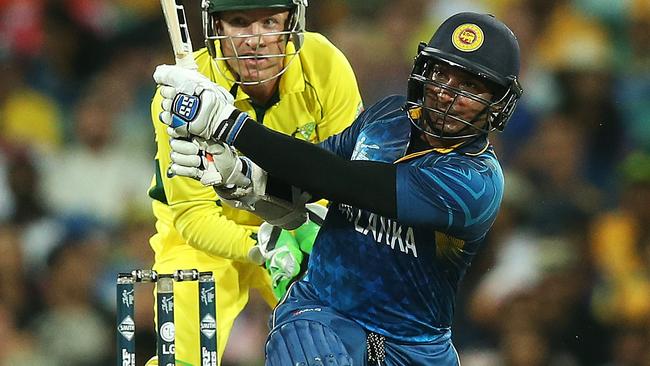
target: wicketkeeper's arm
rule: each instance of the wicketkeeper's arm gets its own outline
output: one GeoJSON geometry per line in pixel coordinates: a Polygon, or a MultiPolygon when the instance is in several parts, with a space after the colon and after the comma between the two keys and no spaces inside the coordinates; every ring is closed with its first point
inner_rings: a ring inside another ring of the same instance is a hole
{"type": "Polygon", "coordinates": [[[371,211],[386,217],[397,218],[396,192],[396,164],[372,161],[347,160],[307,142],[286,136],[271,130],[262,125],[251,120],[243,124],[233,145],[278,180],[286,181],[311,193],[315,196],[349,204],[371,211]],[[263,145],[255,142],[264,141],[263,145]]]}

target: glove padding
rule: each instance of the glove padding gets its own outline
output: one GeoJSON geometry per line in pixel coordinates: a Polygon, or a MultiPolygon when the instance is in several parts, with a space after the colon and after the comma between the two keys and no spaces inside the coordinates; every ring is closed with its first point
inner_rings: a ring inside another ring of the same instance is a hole
{"type": "Polygon", "coordinates": [[[304,207],[305,202],[309,200],[310,196],[307,192],[303,192],[294,187],[294,197],[289,201],[269,195],[265,193],[266,178],[262,179],[256,178],[258,168],[261,172],[265,172],[251,162],[253,167],[252,174],[252,185],[246,188],[222,188],[217,186],[213,186],[222,201],[232,207],[248,211],[269,223],[287,230],[292,230],[297,228],[307,221],[307,212],[304,207]]]}
{"type": "Polygon", "coordinates": [[[305,202],[309,200],[310,195],[295,188],[291,191],[293,195],[291,201],[274,197],[266,193],[266,186],[267,176],[266,172],[246,157],[239,157],[234,149],[217,142],[209,142],[196,137],[192,141],[173,139],[170,144],[172,149],[170,170],[172,174],[191,177],[200,181],[207,186],[212,186],[223,202],[235,208],[250,211],[265,221],[288,230],[296,229],[307,220],[307,213],[304,208],[305,202]]]}
{"type": "Polygon", "coordinates": [[[233,105],[234,98],[226,89],[216,84],[197,71],[174,65],[159,65],[153,75],[154,80],[161,85],[160,93],[163,98],[161,105],[163,110],[158,118],[169,127],[167,132],[173,137],[184,137],[197,136],[207,140],[214,139],[232,144],[247,115],[238,111],[233,105]]]}
{"type": "Polygon", "coordinates": [[[170,144],[172,151],[170,156],[172,161],[169,171],[173,174],[198,179],[204,186],[212,186],[233,192],[238,191],[240,195],[244,195],[251,185],[250,169],[248,165],[251,160],[244,160],[230,147],[217,142],[206,141],[200,138],[194,138],[190,141],[179,139],[171,139],[170,144]]]}
{"type": "Polygon", "coordinates": [[[299,245],[301,251],[306,254],[310,254],[317,235],[320,229],[323,224],[328,211],[327,207],[321,205],[316,203],[310,203],[305,206],[308,214],[308,220],[302,225],[293,231],[295,237],[299,245]]]}
{"type": "Polygon", "coordinates": [[[305,205],[310,219],[297,229],[292,231],[288,231],[264,222],[260,227],[257,238],[258,242],[248,253],[249,259],[256,264],[264,264],[271,277],[274,294],[278,300],[283,297],[291,283],[297,280],[306,272],[308,260],[317,234],[327,213],[327,208],[318,204],[313,203],[305,205]]]}
{"type": "Polygon", "coordinates": [[[296,278],[299,275],[303,258],[303,254],[300,250],[299,245],[292,233],[277,226],[264,222],[260,227],[257,236],[257,245],[253,247],[249,250],[248,256],[251,261],[257,264],[264,264],[271,277],[273,294],[279,299],[283,297],[288,287],[296,278]]]}

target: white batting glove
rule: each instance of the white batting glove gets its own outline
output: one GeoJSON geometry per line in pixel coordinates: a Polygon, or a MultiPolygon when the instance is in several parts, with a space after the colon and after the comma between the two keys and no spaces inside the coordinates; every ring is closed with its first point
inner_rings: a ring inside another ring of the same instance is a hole
{"type": "Polygon", "coordinates": [[[170,167],[171,174],[189,177],[199,180],[203,185],[230,190],[240,189],[247,189],[250,185],[251,181],[247,171],[246,162],[239,158],[233,149],[218,142],[205,141],[199,138],[195,138],[191,141],[179,139],[172,139],[170,143],[172,151],[171,156],[172,163],[170,167]]]}
{"type": "Polygon", "coordinates": [[[247,115],[237,110],[233,105],[233,98],[227,90],[213,82],[197,71],[174,65],[159,65],[153,75],[154,80],[161,85],[160,93],[163,98],[161,105],[163,110],[159,117],[162,122],[169,126],[168,133],[173,137],[180,137],[197,136],[207,140],[212,139],[232,144],[247,115]]]}
{"type": "Polygon", "coordinates": [[[224,176],[228,173],[229,175],[224,180],[224,184],[214,186],[215,191],[223,202],[235,208],[251,211],[255,211],[255,204],[264,194],[266,187],[266,182],[267,176],[266,172],[246,157],[239,157],[235,164],[229,163],[221,157],[224,155],[214,156],[215,162],[224,176]],[[247,182],[247,184],[239,183],[241,182],[247,182]]]}

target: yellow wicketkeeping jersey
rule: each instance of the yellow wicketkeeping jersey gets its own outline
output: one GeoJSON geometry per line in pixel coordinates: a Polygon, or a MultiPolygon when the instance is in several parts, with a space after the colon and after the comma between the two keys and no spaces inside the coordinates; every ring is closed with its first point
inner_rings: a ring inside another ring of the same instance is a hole
{"type": "MultiPolygon", "coordinates": [[[[171,162],[169,140],[165,125],[159,121],[161,96],[157,92],[153,99],[151,109],[157,144],[156,171],[149,193],[152,198],[157,232],[149,241],[156,255],[154,268],[161,273],[169,273],[176,269],[195,268],[204,271],[210,270],[215,273],[217,288],[218,345],[220,359],[234,319],[247,303],[249,287],[261,288],[267,301],[274,302],[269,286],[268,275],[258,266],[247,262],[247,252],[255,243],[251,235],[261,223],[260,219],[245,211],[237,210],[221,204],[213,189],[204,187],[200,182],[184,177],[168,177],[166,172],[171,162]]],[[[355,77],[346,57],[324,37],[314,33],[305,33],[303,46],[281,78],[279,85],[279,101],[265,110],[263,118],[264,125],[282,133],[313,142],[317,142],[341,131],[351,124],[363,107],[355,77]]],[[[182,303],[178,291],[188,285],[182,284],[175,291],[177,320],[186,319],[176,325],[176,355],[178,360],[195,365],[199,365],[198,344],[198,322],[193,320],[197,317],[198,307],[195,295],[183,294],[182,303]]],[[[229,81],[234,79],[232,75],[223,75],[205,48],[195,52],[198,71],[232,92],[236,91],[235,106],[255,119],[258,117],[248,97],[242,89],[229,81]]],[[[293,43],[288,43],[287,54],[293,52],[293,43]]],[[[227,69],[223,63],[220,70],[227,69]]],[[[287,56],[286,63],[293,56],[287,56]]]]}

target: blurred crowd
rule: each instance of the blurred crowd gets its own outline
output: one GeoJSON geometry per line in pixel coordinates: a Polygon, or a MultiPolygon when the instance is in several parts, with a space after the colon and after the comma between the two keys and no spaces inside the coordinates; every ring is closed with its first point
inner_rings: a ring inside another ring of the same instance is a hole
{"type": "MultiPolygon", "coordinates": [[[[426,42],[440,21],[455,12],[467,10],[493,13],[505,21],[518,36],[522,52],[524,97],[504,133],[492,137],[506,174],[506,191],[502,208],[485,248],[464,279],[457,303],[454,340],[464,366],[650,366],[650,47],[650,0],[313,0],[308,7],[308,29],[323,33],[345,52],[356,73],[366,106],[389,94],[403,94],[419,40],[426,42]]],[[[153,262],[147,239],[155,232],[147,191],[153,172],[154,144],[148,106],[155,87],[151,75],[156,64],[174,62],[157,0],[0,0],[0,273],[0,365],[61,366],[115,365],[115,276],[118,271],[150,267],[153,262]]],[[[254,295],[244,314],[237,321],[222,365],[261,366],[269,309],[254,295]]],[[[151,288],[143,284],[136,293],[138,366],[155,352],[151,288]]],[[[187,0],[187,10],[195,48],[202,46],[199,0],[187,0]]]]}

